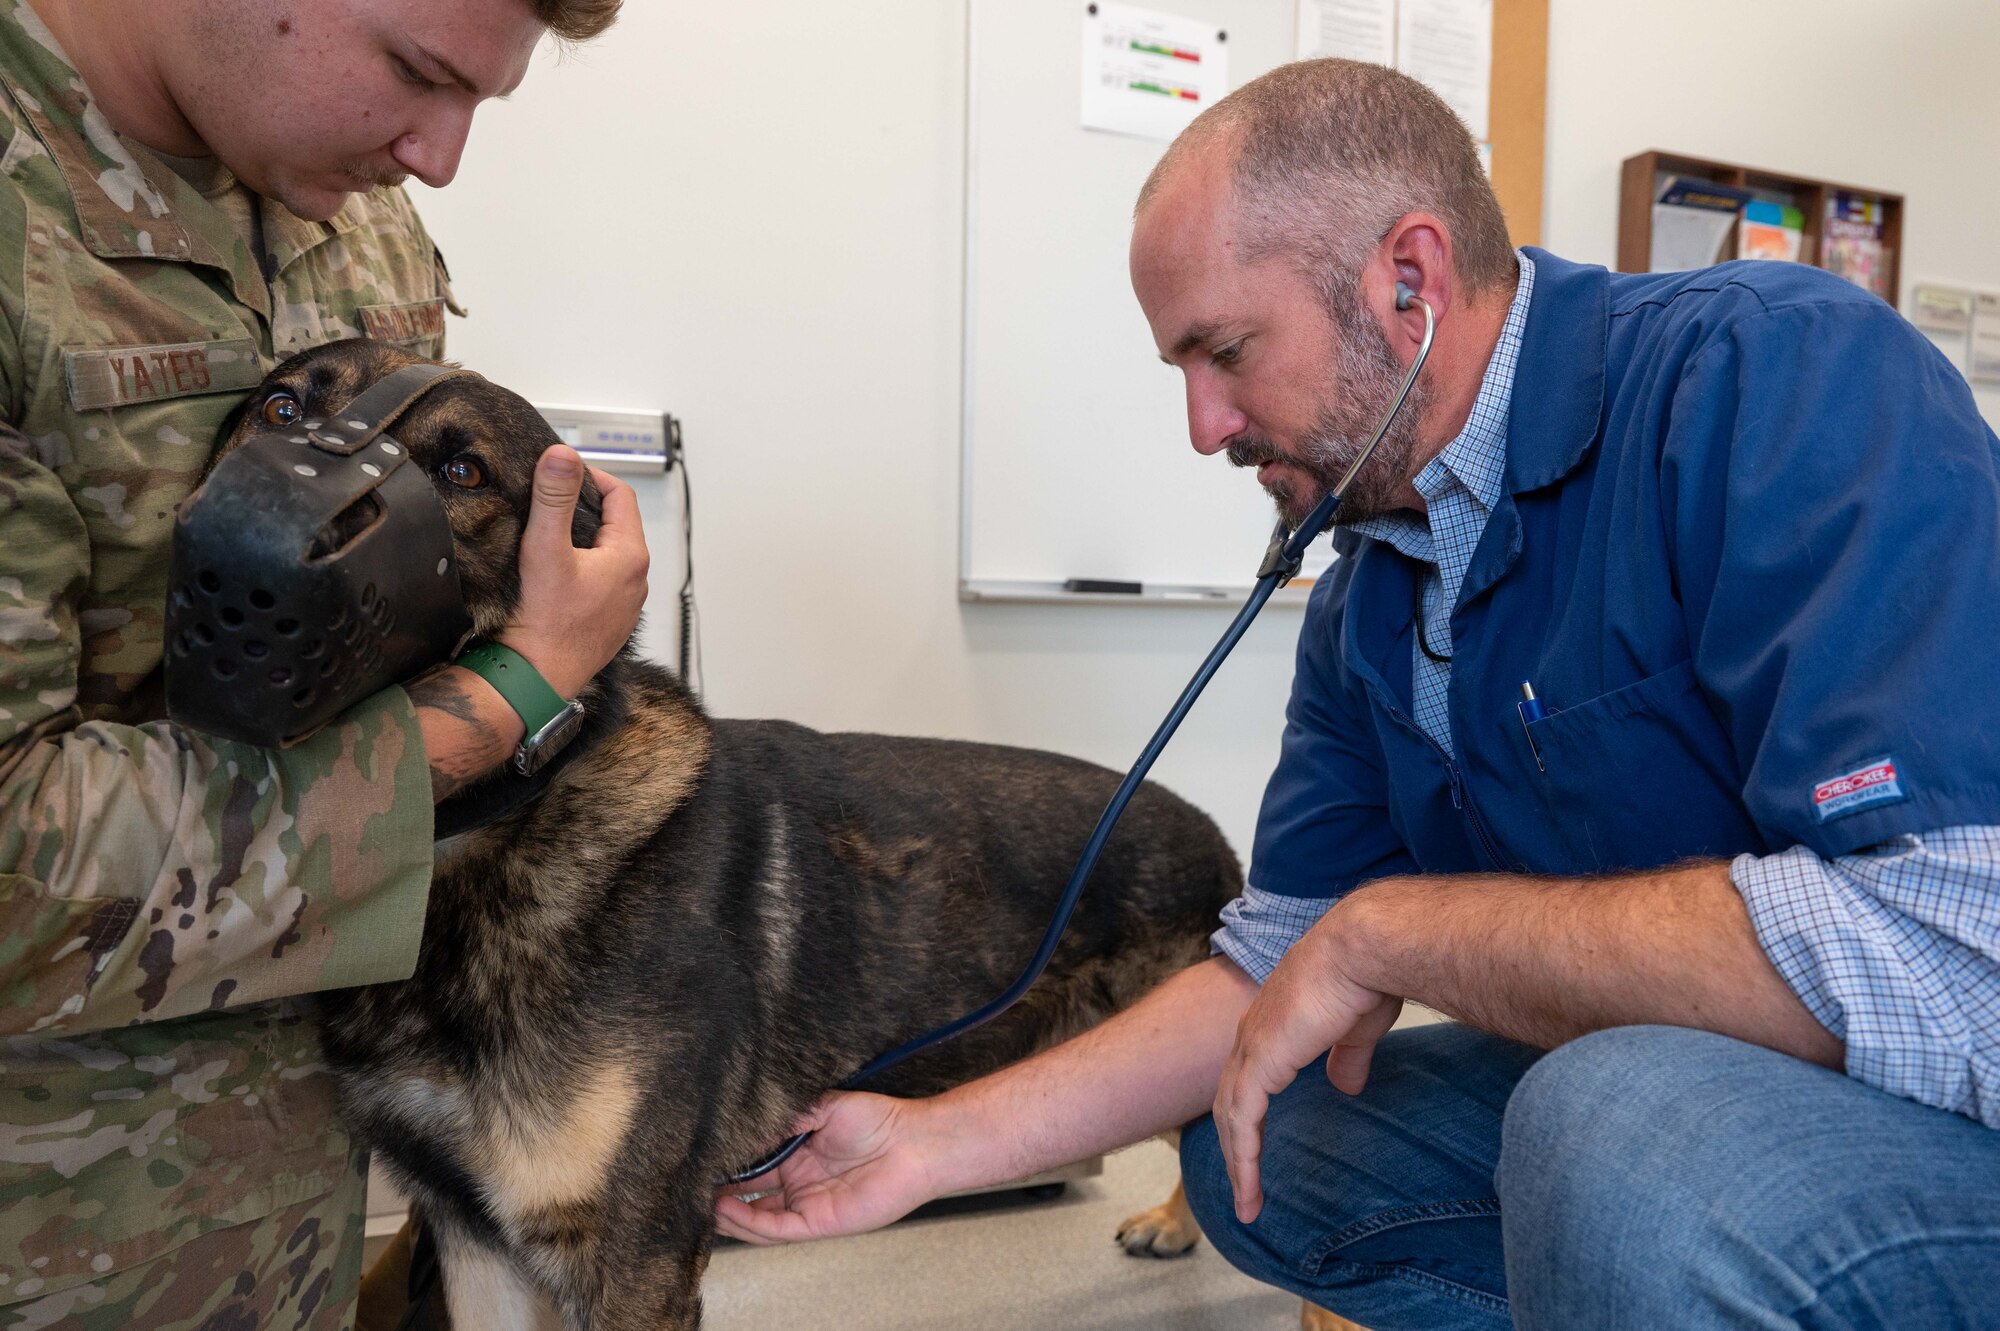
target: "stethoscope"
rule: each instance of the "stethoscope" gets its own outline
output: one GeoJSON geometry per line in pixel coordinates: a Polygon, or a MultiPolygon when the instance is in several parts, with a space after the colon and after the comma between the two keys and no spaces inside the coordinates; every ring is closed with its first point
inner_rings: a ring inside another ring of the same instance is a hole
{"type": "MultiPolygon", "coordinates": [[[[1348,489],[1397,418],[1432,347],[1436,322],[1430,305],[1399,280],[1395,287],[1397,310],[1421,306],[1426,321],[1418,350],[1384,417],[1349,469],[1295,530],[1277,523],[1249,598],[1189,682],[1108,803],[1077,862],[1034,958],[1008,989],[986,1005],[880,1055],[840,1085],[841,1090],[861,1089],[872,1078],[913,1056],[994,1019],[1020,999],[1045,970],[1076,907],[1085,884],[1109,836],[1132,797],[1198,697],[1275,590],[1297,576],[1309,545],[1325,532],[1348,489]]],[[[432,1325],[428,1315],[430,1293],[441,1273],[434,1241],[426,1226],[417,1232],[408,1284],[411,1301],[397,1331],[432,1325]]],[[[772,1171],[792,1156],[812,1134],[803,1132],[748,1169],[720,1180],[717,1186],[737,1186],[772,1171]]]]}
{"type": "MultiPolygon", "coordinates": [[[[1431,305],[1400,280],[1395,287],[1397,310],[1421,306],[1425,322],[1419,348],[1384,417],[1349,469],[1297,528],[1288,530],[1281,519],[1274,532],[1248,599],[1189,682],[1108,803],[1079,858],[1036,953],[1024,971],[1005,992],[983,1006],[878,1056],[841,1084],[838,1090],[859,1090],[876,1076],[913,1056],[992,1020],[1017,1002],[1046,969],[1105,844],[1128,803],[1199,696],[1272,594],[1299,573],[1306,550],[1329,526],[1348,489],[1397,418],[1433,345],[1435,322],[1431,305]]],[[[766,1159],[721,1181],[720,1186],[737,1186],[769,1172],[785,1162],[812,1134],[803,1133],[789,1139],[766,1159]]]]}

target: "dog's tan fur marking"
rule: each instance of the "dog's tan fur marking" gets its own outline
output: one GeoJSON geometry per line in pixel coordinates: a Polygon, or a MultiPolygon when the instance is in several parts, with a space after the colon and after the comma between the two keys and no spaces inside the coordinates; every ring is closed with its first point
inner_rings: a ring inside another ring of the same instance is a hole
{"type": "MultiPolygon", "coordinates": [[[[1162,1258],[1182,1255],[1195,1247],[1203,1237],[1186,1199],[1184,1185],[1177,1181],[1174,1192],[1166,1202],[1127,1218],[1118,1229],[1116,1239],[1129,1255],[1162,1258]]],[[[1369,1331],[1364,1327],[1309,1301],[1301,1303],[1301,1331],[1369,1331]]],[[[1162,1134],[1162,1139],[1171,1147],[1178,1149],[1178,1131],[1162,1134]]]]}
{"type": "Polygon", "coordinates": [[[451,1326],[458,1331],[566,1331],[564,1320],[550,1300],[526,1280],[514,1264],[487,1249],[467,1242],[454,1242],[441,1248],[444,1285],[451,1326]]]}
{"type": "Polygon", "coordinates": [[[1165,1257],[1179,1256],[1193,1249],[1201,1238],[1201,1232],[1187,1203],[1183,1185],[1177,1182],[1174,1192],[1166,1202],[1127,1218],[1118,1229],[1116,1239],[1128,1254],[1136,1256],[1165,1257]]]}
{"type": "Polygon", "coordinates": [[[876,842],[860,827],[843,827],[829,836],[829,844],[836,856],[853,868],[865,874],[893,879],[906,879],[923,868],[926,857],[934,852],[929,840],[915,836],[895,837],[885,844],[876,842]]]}
{"type": "Polygon", "coordinates": [[[581,1077],[582,1089],[550,1118],[524,1107],[493,1116],[479,1154],[478,1171],[491,1205],[510,1221],[598,1198],[631,1124],[641,1092],[629,1064],[603,1063],[581,1077]]]}
{"type": "Polygon", "coordinates": [[[544,952],[571,929],[577,916],[594,910],[625,861],[692,795],[709,760],[713,738],[697,713],[679,700],[634,689],[625,723],[558,775],[543,798],[529,809],[529,833],[503,823],[453,837],[439,861],[436,880],[462,884],[484,897],[503,887],[510,902],[505,929],[488,929],[461,979],[496,1011],[539,1000],[532,977],[544,952]],[[579,816],[588,818],[592,835],[577,839],[567,829],[579,816]]]}
{"type": "Polygon", "coordinates": [[[699,716],[684,705],[664,705],[656,698],[636,694],[626,723],[562,777],[575,798],[591,808],[593,856],[608,865],[620,863],[692,795],[709,758],[713,738],[699,716]]]}

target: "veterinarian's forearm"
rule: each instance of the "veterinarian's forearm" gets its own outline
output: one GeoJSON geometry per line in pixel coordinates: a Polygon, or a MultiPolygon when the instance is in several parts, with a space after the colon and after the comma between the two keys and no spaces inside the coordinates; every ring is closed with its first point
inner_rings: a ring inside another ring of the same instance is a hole
{"type": "Polygon", "coordinates": [[[1844,1046],[1813,1018],[1765,955],[1724,861],[1595,880],[1489,876],[1418,877],[1383,880],[1354,892],[1321,923],[1340,930],[1341,970],[1360,985],[1423,1003],[1481,1028],[1547,1049],[1595,1030],[1633,1024],[1669,1024],[1713,1031],[1838,1069],[1844,1062],[1844,1046]]]}
{"type": "Polygon", "coordinates": [[[1256,983],[1225,958],[1213,957],[1173,977],[1125,1012],[1062,1045],[929,1101],[926,1116],[933,1139],[931,1153],[945,1192],[1000,1183],[1126,1145],[1179,1126],[1207,1112],[1239,1018],[1257,993],[1256,983]]]}
{"type": "Polygon", "coordinates": [[[519,715],[491,685],[469,670],[452,665],[409,686],[408,692],[416,709],[430,771],[433,801],[439,801],[502,764],[522,741],[526,729],[519,715]]]}

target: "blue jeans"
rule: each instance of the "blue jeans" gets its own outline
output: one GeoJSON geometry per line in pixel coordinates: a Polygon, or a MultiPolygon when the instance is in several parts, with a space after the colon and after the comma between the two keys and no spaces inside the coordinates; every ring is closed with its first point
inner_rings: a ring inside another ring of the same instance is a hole
{"type": "Polygon", "coordinates": [[[1265,1209],[1249,1227],[1236,1222],[1212,1121],[1204,1118],[1182,1133],[1182,1163],[1188,1199],[1206,1235],[1235,1266],[1378,1331],[1523,1328],[1529,1331],[1707,1331],[1711,1328],[1926,1331],[2000,1327],[2000,1130],[1885,1094],[1827,1070],[1717,1035],[1668,1027],[1630,1027],[1590,1035],[1545,1055],[1460,1025],[1392,1031],[1379,1048],[1366,1092],[1349,1099],[1314,1064],[1271,1104],[1263,1156],[1265,1209]]]}

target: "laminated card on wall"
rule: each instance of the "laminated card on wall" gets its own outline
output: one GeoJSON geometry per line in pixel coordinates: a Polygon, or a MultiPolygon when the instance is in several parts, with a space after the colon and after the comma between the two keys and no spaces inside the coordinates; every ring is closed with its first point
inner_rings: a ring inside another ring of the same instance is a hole
{"type": "Polygon", "coordinates": [[[1974,310],[1970,333],[1970,352],[1968,376],[1973,383],[1985,387],[2000,387],[2000,293],[1979,292],[1974,294],[1974,310]]]}
{"type": "Polygon", "coordinates": [[[1081,87],[1082,127],[1166,140],[1174,138],[1203,110],[1227,94],[1227,32],[1215,24],[1124,5],[1093,3],[1084,6],[1081,87]]]}
{"type": "Polygon", "coordinates": [[[1911,322],[1963,373],[1967,373],[1975,302],[1973,292],[1967,289],[1933,284],[1919,284],[1912,292],[1911,322]]]}

